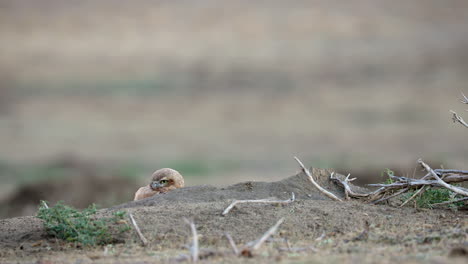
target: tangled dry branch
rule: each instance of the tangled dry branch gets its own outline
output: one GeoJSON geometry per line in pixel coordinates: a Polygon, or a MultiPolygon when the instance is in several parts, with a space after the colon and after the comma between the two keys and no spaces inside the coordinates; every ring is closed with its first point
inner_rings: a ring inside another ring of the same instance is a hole
{"type": "MultiPolygon", "coordinates": [[[[400,205],[403,206],[426,190],[429,187],[445,188],[461,196],[468,197],[468,190],[465,188],[452,185],[449,183],[459,183],[468,181],[468,171],[462,170],[432,169],[419,158],[418,162],[428,173],[423,177],[419,179],[414,179],[400,176],[388,175],[392,181],[391,183],[369,184],[369,186],[380,187],[376,190],[369,193],[361,193],[354,191],[349,183],[356,178],[349,179],[350,175],[344,178],[336,176],[333,172],[329,178],[341,186],[342,186],[345,192],[345,197],[350,198],[363,198],[372,203],[379,203],[400,195],[411,190],[417,190],[412,196],[400,205]]],[[[459,201],[464,201],[467,199],[459,199],[459,201]]]]}

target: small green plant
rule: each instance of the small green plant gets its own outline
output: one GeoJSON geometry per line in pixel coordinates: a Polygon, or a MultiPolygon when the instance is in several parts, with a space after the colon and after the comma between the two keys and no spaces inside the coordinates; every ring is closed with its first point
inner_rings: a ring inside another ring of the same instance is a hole
{"type": "Polygon", "coordinates": [[[122,211],[115,212],[112,217],[103,217],[99,218],[95,217],[97,210],[95,203],[89,206],[89,207],[80,211],[64,204],[60,201],[54,207],[48,207],[42,200],[36,217],[43,220],[44,227],[49,234],[60,239],[70,242],[76,242],[85,245],[100,245],[115,242],[115,238],[112,234],[112,228],[117,227],[120,233],[127,232],[130,228],[123,219],[126,213],[122,211]]]}
{"type": "Polygon", "coordinates": [[[391,177],[394,176],[394,171],[391,170],[387,168],[383,171],[382,170],[381,177],[384,178],[386,174],[387,178],[388,177],[384,182],[386,184],[390,184],[394,183],[394,182],[391,177]]]}
{"type": "MultiPolygon", "coordinates": [[[[455,193],[447,189],[441,188],[429,188],[426,190],[415,199],[416,206],[422,208],[432,208],[434,204],[451,201],[455,200],[458,198],[455,193]]],[[[456,210],[459,207],[463,206],[465,202],[456,202],[458,203],[448,204],[449,208],[456,210]]],[[[415,192],[409,192],[402,196],[403,200],[409,199],[415,192]]]]}

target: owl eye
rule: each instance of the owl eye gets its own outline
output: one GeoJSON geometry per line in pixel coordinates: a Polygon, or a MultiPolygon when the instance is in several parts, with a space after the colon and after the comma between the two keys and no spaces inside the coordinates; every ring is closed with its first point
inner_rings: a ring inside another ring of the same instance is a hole
{"type": "Polygon", "coordinates": [[[165,184],[168,183],[168,180],[161,180],[160,182],[161,184],[165,184]]]}

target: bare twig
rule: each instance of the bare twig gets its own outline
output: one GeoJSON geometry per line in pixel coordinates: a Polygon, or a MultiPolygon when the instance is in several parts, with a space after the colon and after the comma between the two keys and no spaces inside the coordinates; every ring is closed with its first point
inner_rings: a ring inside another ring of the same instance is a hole
{"type": "Polygon", "coordinates": [[[316,241],[320,241],[324,239],[326,235],[324,231],[319,237],[314,240],[316,241]]]}
{"type": "Polygon", "coordinates": [[[46,209],[49,209],[49,207],[45,201],[41,201],[43,205],[46,209]]]}
{"type": "Polygon", "coordinates": [[[304,165],[297,157],[294,157],[294,158],[298,163],[302,169],[302,170],[309,178],[309,179],[312,183],[317,189],[328,197],[334,200],[342,202],[343,201],[332,193],[326,190],[319,185],[313,178],[310,172],[304,165]]]}
{"type": "Polygon", "coordinates": [[[440,176],[443,181],[447,183],[454,183],[468,181],[468,175],[452,175],[442,174],[444,175],[440,176]]]}
{"type": "Polygon", "coordinates": [[[452,118],[453,122],[458,122],[463,125],[463,126],[468,128],[468,123],[460,116],[454,111],[452,110],[449,111],[453,114],[452,118]]]}
{"type": "Polygon", "coordinates": [[[460,99],[460,103],[461,102],[464,104],[468,104],[468,99],[464,94],[462,91],[461,93],[463,97],[464,98],[460,99]]]}
{"type": "Polygon", "coordinates": [[[459,199],[448,201],[437,203],[431,204],[431,206],[436,206],[448,204],[455,203],[468,200],[468,197],[464,197],[459,199]]]}
{"type": "Polygon", "coordinates": [[[330,179],[342,185],[345,190],[345,195],[346,193],[348,197],[350,196],[355,198],[358,197],[367,197],[371,194],[365,194],[357,193],[353,191],[348,183],[354,181],[356,178],[349,179],[350,175],[349,173],[344,180],[342,180],[337,177],[335,177],[335,172],[332,172],[330,176],[330,179]]]}
{"type": "MultiPolygon", "coordinates": [[[[424,192],[427,188],[427,185],[425,185],[419,189],[408,199],[399,206],[402,207],[407,204],[407,203],[413,199],[418,195],[424,193],[424,192]]],[[[424,177],[420,178],[423,180],[428,178],[432,175],[430,173],[426,174],[424,177]]]]}
{"type": "MultiPolygon", "coordinates": [[[[413,179],[404,177],[393,176],[396,181],[392,183],[388,184],[384,183],[374,184],[368,184],[368,186],[383,187],[387,189],[399,189],[405,187],[418,188],[422,186],[427,185],[435,187],[443,187],[439,181],[435,180],[427,179],[431,177],[426,176],[420,179],[413,179]]],[[[446,183],[454,183],[468,181],[468,175],[446,175],[442,181],[446,183]]],[[[432,173],[427,175],[432,176],[432,173]]]]}
{"type": "Polygon", "coordinates": [[[192,245],[190,248],[191,254],[191,258],[192,262],[197,262],[199,258],[199,252],[198,237],[195,225],[193,221],[189,221],[189,220],[185,218],[184,221],[189,225],[193,236],[193,240],[192,245]]]}
{"type": "Polygon", "coordinates": [[[449,174],[467,174],[468,176],[468,170],[463,170],[447,169],[434,169],[434,170],[438,175],[449,174]]]}
{"type": "Polygon", "coordinates": [[[284,200],[273,200],[269,199],[249,200],[236,200],[231,203],[222,213],[223,217],[224,216],[229,213],[232,208],[234,208],[235,205],[243,203],[265,203],[284,204],[288,204],[295,201],[295,195],[292,191],[291,197],[290,199],[284,200]]]}
{"type": "Polygon", "coordinates": [[[274,226],[273,226],[258,239],[258,240],[250,242],[247,245],[247,247],[251,249],[251,251],[253,251],[258,250],[261,246],[269,237],[275,233],[279,226],[283,223],[284,219],[285,218],[280,218],[274,226]]]}
{"type": "Polygon", "coordinates": [[[148,245],[148,241],[147,240],[143,235],[134,218],[132,214],[130,212],[129,215],[131,222],[133,225],[141,241],[143,246],[147,246],[148,245]]]}
{"type": "Polygon", "coordinates": [[[468,196],[468,191],[462,188],[454,186],[451,185],[442,180],[427,164],[422,161],[422,159],[419,159],[418,162],[419,163],[425,168],[427,172],[431,173],[432,175],[440,185],[456,193],[464,196],[468,196]]]}
{"type": "Polygon", "coordinates": [[[407,203],[413,199],[419,194],[423,192],[425,190],[426,186],[424,186],[422,187],[416,191],[413,195],[400,205],[400,207],[402,207],[407,204],[407,203]]]}
{"type": "Polygon", "coordinates": [[[307,247],[289,247],[283,248],[285,247],[279,248],[277,249],[280,251],[281,251],[296,252],[294,253],[300,252],[311,251],[315,253],[316,252],[318,252],[319,251],[315,248],[311,246],[307,247]]]}
{"type": "Polygon", "coordinates": [[[409,188],[405,188],[393,194],[388,196],[372,202],[373,204],[377,204],[378,203],[392,198],[402,194],[403,193],[409,190],[409,188]]]}
{"type": "Polygon", "coordinates": [[[285,243],[288,249],[291,249],[291,246],[288,239],[286,237],[285,239],[285,243]]]}
{"type": "Polygon", "coordinates": [[[225,235],[229,242],[231,247],[232,248],[235,255],[239,255],[239,251],[234,241],[229,233],[225,233],[225,235]]]}

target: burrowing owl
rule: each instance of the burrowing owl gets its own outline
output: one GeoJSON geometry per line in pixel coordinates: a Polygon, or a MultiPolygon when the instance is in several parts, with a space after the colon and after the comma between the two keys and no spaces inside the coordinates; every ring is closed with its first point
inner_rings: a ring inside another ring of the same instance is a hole
{"type": "Polygon", "coordinates": [[[182,176],[178,171],[168,168],[164,168],[156,171],[152,174],[152,178],[151,183],[147,185],[138,189],[138,190],[135,194],[134,200],[139,200],[150,197],[154,195],[167,192],[171,190],[184,187],[184,180],[182,176]]]}

